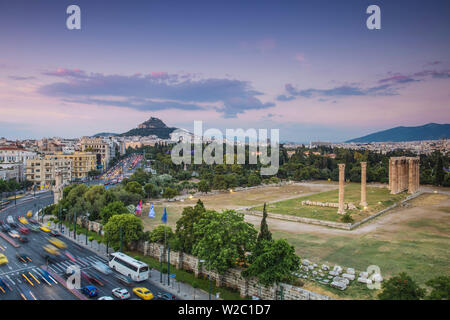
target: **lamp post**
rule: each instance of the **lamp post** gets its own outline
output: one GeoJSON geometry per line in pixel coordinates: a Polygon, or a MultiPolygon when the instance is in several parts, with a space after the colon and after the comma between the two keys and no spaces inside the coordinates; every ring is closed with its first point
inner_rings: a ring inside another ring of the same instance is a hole
{"type": "Polygon", "coordinates": [[[162,283],[162,263],[163,251],[161,249],[162,246],[160,246],[160,283],[162,283]]]}
{"type": "Polygon", "coordinates": [[[168,245],[168,286],[170,286],[170,242],[168,245]]]}
{"type": "Polygon", "coordinates": [[[78,213],[74,212],[74,239],[76,242],[76,229],[77,223],[76,225],[77,219],[77,214],[78,213]]]}
{"type": "Polygon", "coordinates": [[[88,236],[89,226],[89,222],[88,218],[89,216],[89,212],[87,212],[86,215],[85,220],[86,218],[86,232],[85,239],[86,237],[85,243],[87,247],[88,241],[88,236]]]}

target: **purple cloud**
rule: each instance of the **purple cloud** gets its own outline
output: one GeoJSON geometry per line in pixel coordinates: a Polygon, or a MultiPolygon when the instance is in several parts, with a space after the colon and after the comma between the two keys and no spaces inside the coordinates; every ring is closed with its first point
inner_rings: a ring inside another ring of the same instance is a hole
{"type": "MultiPolygon", "coordinates": [[[[450,69],[438,71],[434,70],[425,70],[409,74],[398,74],[388,73],[389,76],[381,79],[376,82],[381,85],[376,86],[364,87],[357,83],[353,83],[349,85],[338,86],[330,89],[319,89],[315,88],[303,89],[301,90],[296,88],[291,84],[285,84],[285,90],[290,96],[282,94],[277,97],[277,101],[288,101],[293,100],[297,97],[311,98],[316,97],[337,97],[360,96],[388,96],[397,95],[400,88],[404,85],[410,83],[424,81],[428,78],[442,79],[446,79],[450,78],[450,69]]],[[[439,61],[435,61],[434,64],[439,64],[439,61]]]]}
{"type": "Polygon", "coordinates": [[[259,98],[263,93],[253,89],[248,81],[212,78],[196,80],[192,77],[186,77],[186,75],[169,74],[165,72],[154,72],[146,75],[136,74],[131,76],[117,75],[105,75],[101,73],[88,73],[79,69],[60,69],[52,72],[46,72],[45,75],[61,78],[66,81],[52,83],[41,87],[37,90],[43,95],[61,97],[69,101],[76,101],[80,103],[110,105],[134,108],[140,110],[157,110],[171,108],[186,110],[193,110],[206,109],[199,104],[222,104],[222,107],[213,107],[221,112],[225,118],[232,118],[247,110],[268,108],[275,105],[271,103],[262,103],[259,98]],[[99,96],[110,96],[122,98],[119,102],[115,100],[99,98],[99,96]],[[163,100],[164,102],[158,104],[155,100],[163,100]]]}

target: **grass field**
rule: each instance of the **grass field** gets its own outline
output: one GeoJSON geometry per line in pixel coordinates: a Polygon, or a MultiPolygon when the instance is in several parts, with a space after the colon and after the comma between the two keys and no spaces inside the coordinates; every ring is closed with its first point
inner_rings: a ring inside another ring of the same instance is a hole
{"type": "MultiPolygon", "coordinates": [[[[336,213],[338,208],[303,205],[300,203],[304,200],[309,200],[313,201],[338,203],[338,190],[333,190],[282,201],[269,204],[266,211],[273,213],[284,214],[329,221],[340,221],[342,215],[336,213]]],[[[357,210],[347,210],[355,221],[359,221],[405,198],[407,193],[391,195],[389,190],[385,188],[373,187],[367,187],[366,196],[368,204],[366,210],[359,205],[361,195],[360,188],[360,184],[356,183],[350,183],[345,186],[344,195],[345,203],[353,203],[357,208],[357,210]]],[[[263,206],[258,206],[253,209],[262,212],[263,206]]]]}
{"type": "MultiPolygon", "coordinates": [[[[384,279],[402,272],[406,272],[416,281],[422,285],[431,278],[441,275],[450,276],[450,213],[448,209],[449,196],[426,194],[412,201],[412,207],[395,209],[399,217],[392,223],[386,223],[370,233],[356,235],[350,233],[346,236],[331,236],[325,233],[302,233],[300,229],[298,234],[272,230],[274,238],[286,238],[296,249],[296,253],[301,257],[320,263],[336,264],[346,267],[352,267],[360,271],[365,271],[369,265],[376,265],[380,267],[384,279]],[[441,200],[432,206],[426,203],[436,203],[436,199],[441,200]]],[[[305,287],[317,292],[337,297],[348,297],[364,299],[375,297],[376,292],[361,285],[352,285],[345,292],[315,283],[307,283],[305,287]]]]}
{"type": "MultiPolygon", "coordinates": [[[[441,275],[450,275],[450,195],[429,193],[422,195],[408,202],[406,206],[396,208],[364,225],[352,231],[347,231],[280,220],[268,219],[269,227],[275,239],[284,238],[295,247],[296,253],[302,258],[308,259],[319,264],[326,263],[332,266],[336,264],[346,267],[352,267],[359,271],[365,271],[369,265],[378,265],[385,279],[404,271],[421,285],[431,278],[441,275]]],[[[269,187],[264,189],[229,194],[207,195],[201,198],[207,208],[218,210],[238,208],[245,206],[260,206],[265,202],[281,200],[273,204],[288,203],[298,204],[301,195],[305,193],[304,199],[322,201],[329,197],[336,197],[328,201],[337,201],[337,190],[323,192],[324,188],[297,186],[286,186],[278,188],[269,187]]],[[[143,211],[143,222],[147,230],[161,223],[161,218],[164,208],[167,207],[168,217],[168,224],[174,227],[184,207],[195,205],[196,199],[179,202],[154,202],[157,217],[153,219],[148,218],[148,205],[143,211]]],[[[377,292],[368,289],[362,284],[353,284],[344,292],[313,282],[306,282],[303,288],[337,298],[376,299],[377,292]]],[[[391,204],[404,198],[406,194],[391,196],[387,189],[367,186],[367,199],[369,203],[369,212],[375,212],[391,204]]],[[[346,202],[359,203],[360,184],[346,184],[346,202]]],[[[253,217],[251,221],[259,229],[260,219],[253,217]]],[[[295,205],[291,204],[288,208],[295,209],[295,205]]],[[[270,207],[269,212],[276,212],[270,207]]],[[[359,216],[356,212],[352,217],[359,216]]],[[[330,184],[333,189],[337,186],[330,184]]]]}
{"type": "Polygon", "coordinates": [[[226,209],[236,209],[244,207],[249,207],[259,205],[265,202],[275,201],[307,194],[316,193],[325,190],[329,190],[336,187],[330,183],[330,187],[316,186],[291,185],[279,186],[269,186],[264,188],[252,189],[247,191],[231,192],[227,192],[216,194],[207,194],[180,202],[170,202],[162,200],[151,201],[143,206],[142,214],[142,218],[145,230],[149,230],[162,223],[161,218],[165,207],[167,208],[168,218],[168,225],[174,227],[181,214],[184,207],[189,206],[194,206],[199,198],[202,200],[206,208],[213,209],[219,211],[226,209]],[[156,217],[152,219],[147,217],[150,206],[150,202],[154,204],[156,217]]]}

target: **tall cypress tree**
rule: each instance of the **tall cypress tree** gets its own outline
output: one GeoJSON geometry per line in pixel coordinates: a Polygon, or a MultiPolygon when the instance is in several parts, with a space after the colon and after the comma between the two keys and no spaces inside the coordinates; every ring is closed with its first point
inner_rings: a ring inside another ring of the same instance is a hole
{"type": "Polygon", "coordinates": [[[261,242],[259,241],[264,240],[271,241],[272,239],[272,235],[270,231],[269,230],[266,219],[267,218],[267,214],[266,203],[264,203],[263,213],[263,217],[261,221],[260,232],[257,239],[257,242],[261,242]]]}

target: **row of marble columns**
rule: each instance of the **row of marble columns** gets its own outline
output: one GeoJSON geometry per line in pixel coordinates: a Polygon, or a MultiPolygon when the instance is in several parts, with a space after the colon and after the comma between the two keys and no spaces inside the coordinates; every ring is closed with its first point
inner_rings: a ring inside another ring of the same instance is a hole
{"type": "Polygon", "coordinates": [[[417,157],[391,157],[389,160],[389,189],[391,192],[391,194],[397,194],[406,190],[408,190],[408,193],[414,193],[419,190],[420,180],[420,174],[419,169],[420,159],[417,157]]]}

